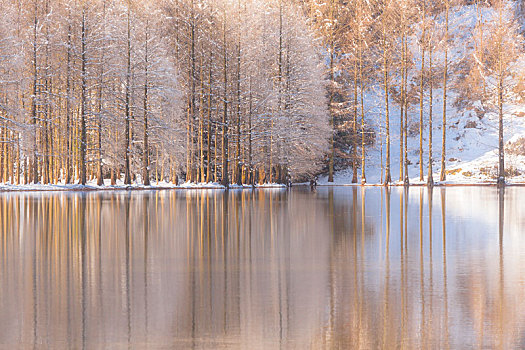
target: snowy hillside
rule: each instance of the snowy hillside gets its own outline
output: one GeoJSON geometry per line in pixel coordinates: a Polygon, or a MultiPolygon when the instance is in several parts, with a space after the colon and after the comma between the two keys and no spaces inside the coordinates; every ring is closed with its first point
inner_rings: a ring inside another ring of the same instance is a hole
{"type": "MultiPolygon", "coordinates": [[[[498,154],[498,116],[495,104],[490,101],[462,101],[457,87],[462,77],[459,70],[464,61],[472,57],[475,43],[474,34],[478,18],[475,5],[450,8],[449,21],[450,41],[448,55],[449,66],[454,67],[449,72],[447,100],[447,130],[446,155],[447,183],[482,183],[496,181],[498,154]]],[[[510,92],[505,96],[504,113],[505,164],[508,183],[525,182],[525,103],[520,102],[517,95],[510,92]]],[[[367,183],[374,184],[381,182],[386,150],[386,143],[384,131],[384,96],[381,80],[366,91],[365,107],[367,123],[373,127],[376,133],[376,141],[373,147],[367,149],[366,170],[367,183]]],[[[441,150],[443,94],[442,85],[442,70],[444,59],[443,49],[437,43],[434,57],[434,80],[437,86],[433,91],[433,165],[434,181],[439,180],[441,150]]],[[[408,145],[410,166],[409,167],[410,183],[419,183],[419,94],[408,108],[409,128],[408,145]]],[[[390,106],[391,158],[392,180],[397,183],[399,179],[400,131],[400,105],[391,99],[390,106]]],[[[415,26],[410,45],[413,66],[410,71],[410,84],[417,90],[421,64],[421,53],[417,40],[419,23],[415,26]]],[[[429,92],[426,88],[424,103],[424,174],[426,182],[428,170],[428,144],[429,92]]],[[[350,184],[352,177],[352,168],[335,173],[335,184],[350,184]]],[[[489,23],[495,14],[493,8],[483,8],[481,12],[484,23],[489,23]]],[[[522,54],[513,65],[513,70],[519,72],[520,68],[525,67],[525,58],[522,54]]],[[[440,14],[435,17],[437,27],[443,27],[444,15],[440,14]]],[[[492,78],[488,75],[485,79],[488,89],[495,89],[492,78]]],[[[515,86],[521,82],[515,77],[508,85],[515,86]]],[[[399,77],[395,76],[390,84],[399,85],[399,77]]],[[[324,184],[328,182],[326,175],[319,181],[324,184]]],[[[428,56],[424,65],[428,66],[428,56]]]]}

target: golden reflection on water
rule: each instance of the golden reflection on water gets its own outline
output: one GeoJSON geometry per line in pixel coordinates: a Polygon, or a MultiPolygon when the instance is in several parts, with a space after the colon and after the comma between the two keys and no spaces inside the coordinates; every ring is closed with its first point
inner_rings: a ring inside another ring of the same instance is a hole
{"type": "Polygon", "coordinates": [[[319,188],[315,193],[307,190],[197,191],[74,193],[9,193],[0,195],[0,348],[51,348],[55,349],[132,348],[337,348],[373,349],[410,348],[523,348],[525,329],[525,238],[521,236],[525,214],[519,203],[522,189],[509,189],[504,193],[491,188],[407,189],[319,188]]]}

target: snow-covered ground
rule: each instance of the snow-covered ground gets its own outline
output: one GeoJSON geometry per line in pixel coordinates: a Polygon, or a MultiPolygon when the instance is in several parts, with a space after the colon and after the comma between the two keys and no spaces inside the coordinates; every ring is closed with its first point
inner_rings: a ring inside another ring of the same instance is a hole
{"type": "MultiPolygon", "coordinates": [[[[498,159],[498,116],[493,105],[479,101],[462,102],[454,85],[459,77],[452,68],[448,84],[447,105],[447,130],[446,155],[447,183],[465,184],[482,183],[494,183],[496,179],[498,159]]],[[[525,183],[525,104],[518,103],[510,94],[504,107],[504,117],[505,163],[508,183],[525,183]],[[524,142],[522,147],[518,141],[524,142]]],[[[366,91],[365,107],[367,122],[376,130],[376,141],[374,146],[367,148],[366,171],[367,184],[377,184],[381,182],[386,152],[386,142],[384,132],[384,95],[380,81],[366,91]]],[[[449,65],[457,67],[462,61],[472,59],[471,54],[474,46],[473,35],[477,20],[475,5],[452,8],[450,12],[450,28],[449,65]]],[[[444,54],[442,49],[437,49],[433,58],[435,66],[435,82],[440,85],[433,92],[433,173],[434,181],[438,181],[440,172],[443,99],[443,91],[441,85],[444,54]]],[[[418,131],[408,137],[410,183],[419,184],[419,99],[419,94],[409,108],[409,127],[418,131]]],[[[398,104],[391,100],[390,105],[391,161],[392,180],[398,183],[400,176],[399,168],[400,142],[400,109],[398,104]]],[[[428,171],[428,143],[429,95],[428,88],[425,92],[424,125],[424,169],[423,173],[426,182],[428,171]]],[[[410,47],[414,60],[415,67],[411,71],[411,84],[418,85],[421,62],[421,53],[414,36],[410,47]]],[[[336,172],[334,184],[350,184],[352,177],[352,168],[336,172]]],[[[482,8],[484,23],[489,23],[494,14],[494,10],[490,8],[482,8]]],[[[525,67],[525,56],[521,55],[513,69],[524,71],[519,67],[525,67]]],[[[441,27],[444,21],[442,14],[435,19],[441,27]]],[[[320,178],[320,184],[327,184],[327,175],[320,178]]],[[[428,68],[428,55],[425,63],[428,68]]],[[[362,176],[359,168],[358,177],[362,176]]],[[[490,84],[487,89],[493,89],[490,84]]],[[[392,84],[399,84],[394,80],[392,84]]],[[[510,81],[511,85],[517,81],[510,81]]]]}
{"type": "MultiPolygon", "coordinates": [[[[184,183],[177,185],[167,182],[158,182],[152,181],[150,186],[143,186],[140,182],[129,185],[125,185],[122,180],[118,180],[116,185],[111,185],[111,180],[105,178],[103,186],[98,186],[96,180],[89,181],[85,186],[77,184],[66,184],[62,182],[55,184],[23,184],[17,185],[8,183],[6,184],[0,184],[0,192],[3,191],[84,191],[107,190],[151,190],[174,189],[206,189],[225,190],[224,186],[218,183],[184,183]]],[[[284,188],[286,185],[276,184],[270,184],[256,185],[255,188],[284,188]]],[[[230,189],[247,189],[252,187],[248,185],[240,186],[231,184],[230,189]]]]}

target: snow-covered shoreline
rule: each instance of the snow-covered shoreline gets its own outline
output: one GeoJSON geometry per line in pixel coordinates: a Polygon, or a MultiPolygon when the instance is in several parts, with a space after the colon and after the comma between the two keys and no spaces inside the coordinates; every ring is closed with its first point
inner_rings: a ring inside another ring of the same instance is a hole
{"type": "MultiPolygon", "coordinates": [[[[34,184],[22,185],[0,184],[0,193],[25,192],[93,192],[116,191],[154,191],[177,190],[227,190],[223,185],[215,183],[187,183],[179,185],[165,183],[163,184],[145,186],[141,184],[123,185],[109,185],[99,186],[91,184],[85,185],[71,184],[67,185],[61,184],[34,184]]],[[[488,182],[468,182],[446,181],[434,183],[434,187],[497,187],[496,181],[488,182]]],[[[318,183],[317,187],[337,188],[338,187],[386,187],[381,183],[318,183]]],[[[246,185],[240,186],[236,185],[232,185],[227,189],[232,190],[265,189],[286,189],[286,185],[276,184],[264,184],[254,186],[246,185]]],[[[512,187],[525,187],[525,182],[507,182],[505,186],[512,187]]],[[[408,186],[413,187],[427,187],[427,182],[414,181],[408,186]]],[[[392,182],[387,187],[404,187],[404,182],[392,182]]],[[[311,186],[306,183],[297,183],[292,185],[294,187],[311,186]]]]}
{"type": "MultiPolygon", "coordinates": [[[[106,191],[147,191],[170,190],[226,190],[225,186],[218,183],[184,183],[177,185],[172,183],[164,182],[155,183],[149,186],[145,186],[139,183],[128,185],[121,183],[112,186],[107,180],[103,186],[99,186],[94,182],[89,182],[85,185],[75,184],[66,184],[62,183],[52,184],[0,184],[0,192],[57,192],[70,191],[83,192],[106,191]]],[[[255,185],[255,189],[284,188],[287,186],[279,184],[274,183],[270,184],[255,185]]],[[[249,185],[231,185],[228,189],[233,190],[252,189],[253,187],[249,185]]]]}

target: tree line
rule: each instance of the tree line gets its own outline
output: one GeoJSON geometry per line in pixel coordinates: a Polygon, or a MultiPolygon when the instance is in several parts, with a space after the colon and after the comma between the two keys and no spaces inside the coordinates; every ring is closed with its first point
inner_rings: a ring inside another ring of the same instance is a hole
{"type": "Polygon", "coordinates": [[[409,184],[409,166],[413,160],[419,164],[419,180],[434,184],[434,171],[439,169],[439,181],[446,180],[448,106],[479,101],[499,116],[499,142],[498,183],[505,183],[504,104],[520,96],[515,63],[523,48],[519,22],[523,12],[519,3],[511,0],[177,0],[3,0],[4,21],[0,22],[0,181],[4,183],[86,183],[91,181],[129,184],[159,182],[220,182],[224,185],[303,181],[324,172],[332,182],[336,169],[352,168],[352,182],[366,183],[367,158],[372,147],[381,146],[381,182],[388,184],[396,180],[409,184]],[[449,14],[465,7],[476,7],[476,23],[464,58],[451,51],[457,33],[450,33],[449,14]],[[441,154],[435,155],[432,136],[436,128],[441,128],[441,154]],[[399,174],[392,174],[392,147],[399,153],[399,174]],[[408,137],[419,139],[417,160],[412,158],[408,137]],[[379,116],[370,113],[371,107],[382,111],[379,116]],[[371,90],[378,100],[369,100],[371,90]]]}

